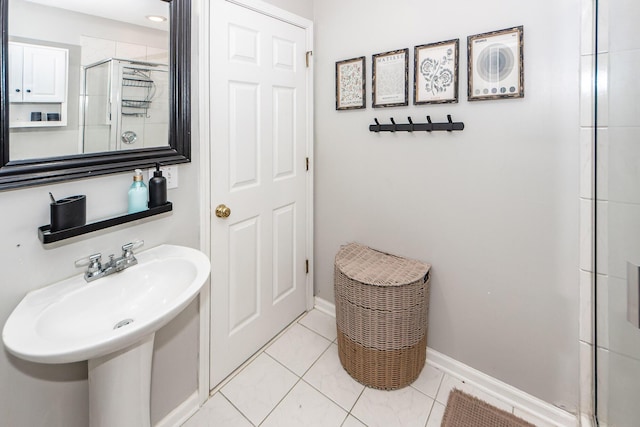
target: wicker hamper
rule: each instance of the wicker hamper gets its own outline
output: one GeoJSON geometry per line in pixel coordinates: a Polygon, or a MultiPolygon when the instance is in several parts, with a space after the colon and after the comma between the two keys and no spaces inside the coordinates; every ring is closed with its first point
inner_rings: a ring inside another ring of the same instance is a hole
{"type": "Polygon", "coordinates": [[[427,319],[429,295],[429,264],[383,253],[356,243],[351,243],[341,248],[335,258],[335,294],[339,358],[346,371],[359,382],[373,388],[390,390],[407,386],[418,377],[426,361],[427,319]]]}

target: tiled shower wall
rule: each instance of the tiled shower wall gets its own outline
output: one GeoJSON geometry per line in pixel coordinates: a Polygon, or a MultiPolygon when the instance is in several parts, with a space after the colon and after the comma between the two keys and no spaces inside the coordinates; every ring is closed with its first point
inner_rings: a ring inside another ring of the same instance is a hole
{"type": "Polygon", "coordinates": [[[598,15],[597,62],[594,52],[595,39],[594,32],[595,0],[584,0],[582,6],[581,91],[581,179],[580,183],[581,251],[580,267],[581,305],[580,335],[581,375],[581,408],[584,426],[593,411],[593,383],[597,381],[599,425],[636,425],[638,412],[635,400],[640,394],[640,386],[637,380],[640,376],[640,332],[626,321],[626,261],[640,264],[640,242],[632,238],[640,233],[640,151],[640,144],[637,137],[640,130],[640,108],[638,101],[640,94],[637,72],[640,66],[640,32],[636,29],[640,16],[640,3],[628,0],[624,1],[598,0],[598,15]],[[597,379],[593,377],[593,335],[597,330],[597,379]],[[595,238],[597,253],[593,253],[594,225],[597,220],[597,234],[595,238]],[[596,300],[598,313],[594,331],[594,318],[596,300]],[[598,80],[597,94],[593,93],[596,75],[598,80]],[[593,285],[597,273],[597,292],[593,285]],[[597,63],[597,74],[593,72],[597,63]]]}

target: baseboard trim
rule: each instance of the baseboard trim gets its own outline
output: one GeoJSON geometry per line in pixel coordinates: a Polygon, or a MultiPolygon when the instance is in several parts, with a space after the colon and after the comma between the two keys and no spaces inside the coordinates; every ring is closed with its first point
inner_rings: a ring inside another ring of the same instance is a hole
{"type": "Polygon", "coordinates": [[[337,316],[336,315],[335,308],[335,304],[332,303],[316,296],[314,298],[314,308],[320,311],[333,317],[337,316]]]}
{"type": "MultiPolygon", "coordinates": [[[[428,347],[427,352],[427,362],[445,372],[466,382],[491,395],[504,401],[515,408],[528,413],[542,420],[558,426],[569,427],[574,427],[578,425],[578,419],[574,415],[490,376],[428,347]]],[[[335,304],[315,296],[315,308],[335,318],[335,304]]]]}
{"type": "Polygon", "coordinates": [[[490,376],[428,347],[427,352],[427,362],[433,366],[470,384],[520,410],[531,414],[537,418],[555,425],[573,427],[577,426],[577,420],[574,415],[490,376]]]}
{"type": "MultiPolygon", "coordinates": [[[[580,427],[597,427],[592,416],[588,414],[583,413],[581,414],[580,423],[580,427]]],[[[601,427],[607,427],[603,424],[601,424],[601,427]]]]}
{"type": "Polygon", "coordinates": [[[179,426],[186,422],[189,418],[197,412],[199,408],[199,394],[197,389],[184,401],[155,425],[154,427],[172,427],[179,426]]]}

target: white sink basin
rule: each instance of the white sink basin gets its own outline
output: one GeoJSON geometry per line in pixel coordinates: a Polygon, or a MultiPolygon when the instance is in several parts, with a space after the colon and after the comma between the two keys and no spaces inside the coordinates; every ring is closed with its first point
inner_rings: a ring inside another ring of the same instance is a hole
{"type": "Polygon", "coordinates": [[[138,264],[123,271],[88,283],[80,275],[28,293],[8,319],[3,330],[3,341],[9,351],[20,358],[40,363],[66,363],[98,358],[132,345],[165,325],[189,304],[199,292],[210,272],[210,262],[202,252],[191,248],[169,245],[163,245],[136,254],[138,264]]]}

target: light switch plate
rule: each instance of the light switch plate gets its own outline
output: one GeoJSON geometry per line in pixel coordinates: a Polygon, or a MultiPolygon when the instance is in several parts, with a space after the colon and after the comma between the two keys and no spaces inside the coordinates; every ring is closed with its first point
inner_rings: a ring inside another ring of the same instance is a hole
{"type": "MultiPolygon", "coordinates": [[[[167,181],[167,189],[172,189],[178,187],[178,165],[172,165],[168,166],[161,166],[160,169],[167,181]]],[[[149,181],[153,176],[153,172],[155,171],[155,167],[151,169],[148,169],[148,177],[149,181]]]]}

